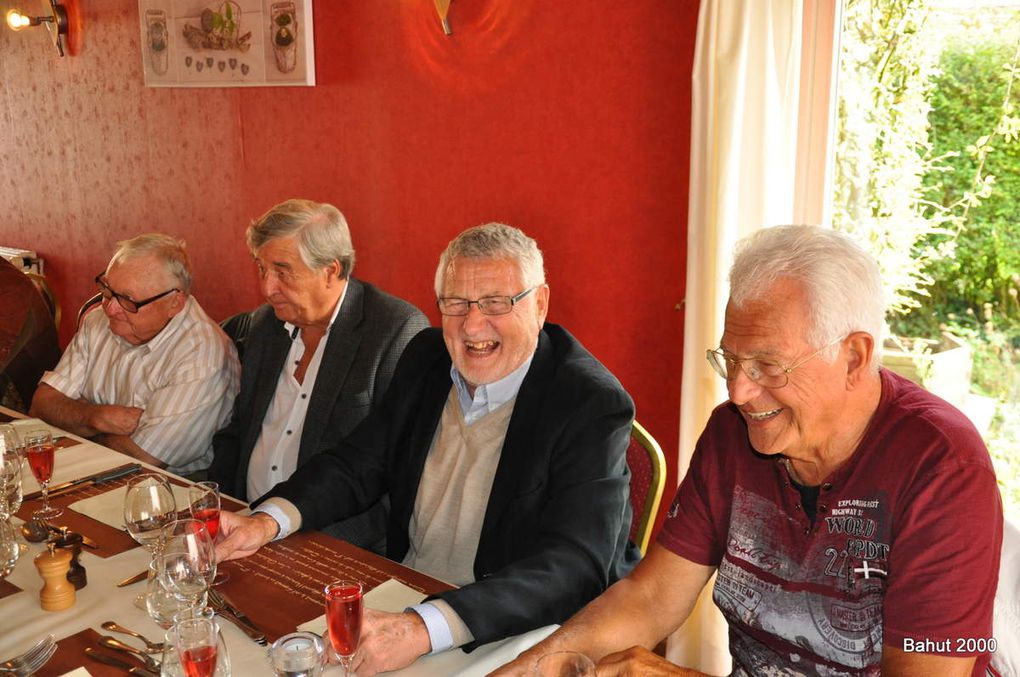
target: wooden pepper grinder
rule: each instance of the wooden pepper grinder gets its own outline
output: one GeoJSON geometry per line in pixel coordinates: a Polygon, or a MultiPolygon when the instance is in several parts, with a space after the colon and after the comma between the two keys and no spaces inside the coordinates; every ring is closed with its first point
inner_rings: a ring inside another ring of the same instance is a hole
{"type": "Polygon", "coordinates": [[[71,552],[63,549],[57,550],[51,541],[46,552],[41,553],[35,557],[34,563],[44,581],[44,585],[40,592],[41,609],[49,611],[66,609],[74,605],[76,600],[75,588],[67,579],[67,574],[72,556],[71,552]]]}
{"type": "Polygon", "coordinates": [[[72,555],[67,575],[67,579],[73,584],[75,590],[79,590],[87,585],[87,574],[86,570],[79,560],[83,541],[83,536],[77,532],[68,531],[65,526],[61,531],[61,536],[55,540],[55,547],[70,551],[72,555]]]}

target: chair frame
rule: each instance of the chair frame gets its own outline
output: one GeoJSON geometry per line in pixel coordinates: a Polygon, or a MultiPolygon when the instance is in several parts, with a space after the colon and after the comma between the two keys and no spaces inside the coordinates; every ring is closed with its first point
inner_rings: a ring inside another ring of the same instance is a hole
{"type": "Polygon", "coordinates": [[[664,454],[660,446],[644,427],[635,420],[632,425],[632,436],[647,453],[651,463],[650,485],[645,498],[645,503],[641,511],[636,534],[636,543],[643,557],[649,544],[664,490],[666,477],[666,462],[664,454]]]}

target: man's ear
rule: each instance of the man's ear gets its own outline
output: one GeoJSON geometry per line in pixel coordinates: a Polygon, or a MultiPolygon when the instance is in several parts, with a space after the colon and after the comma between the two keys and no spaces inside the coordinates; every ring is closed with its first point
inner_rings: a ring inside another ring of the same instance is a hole
{"type": "Polygon", "coordinates": [[[873,355],[876,348],[873,336],[866,332],[858,331],[852,333],[843,341],[847,356],[847,388],[853,388],[872,373],[871,364],[873,355]]]}

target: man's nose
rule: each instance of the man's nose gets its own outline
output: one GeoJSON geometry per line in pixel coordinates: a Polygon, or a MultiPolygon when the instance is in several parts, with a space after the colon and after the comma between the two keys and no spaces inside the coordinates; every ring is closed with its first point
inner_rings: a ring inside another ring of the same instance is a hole
{"type": "Polygon", "coordinates": [[[468,313],[464,317],[464,328],[470,333],[472,329],[483,328],[488,322],[487,317],[480,309],[476,303],[473,303],[468,306],[468,313]]]}
{"type": "Polygon", "coordinates": [[[271,271],[267,271],[264,273],[260,274],[260,284],[263,295],[268,298],[279,290],[279,282],[277,276],[271,271]]]}
{"type": "Polygon", "coordinates": [[[117,317],[123,315],[125,312],[116,299],[112,297],[108,298],[103,298],[102,305],[104,311],[108,317],[117,317]]]}
{"type": "Polygon", "coordinates": [[[732,402],[739,406],[751,400],[761,393],[762,386],[750,379],[744,370],[742,364],[736,367],[736,372],[733,378],[727,381],[727,388],[729,397],[732,402]]]}

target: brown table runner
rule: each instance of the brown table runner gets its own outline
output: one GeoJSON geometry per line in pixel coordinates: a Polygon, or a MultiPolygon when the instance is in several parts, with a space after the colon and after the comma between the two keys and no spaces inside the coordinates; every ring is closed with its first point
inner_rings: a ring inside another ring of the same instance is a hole
{"type": "MultiPolygon", "coordinates": [[[[139,546],[126,530],[112,527],[104,523],[70,509],[69,505],[83,499],[93,497],[124,486],[136,475],[131,475],[98,485],[88,484],[50,500],[51,505],[63,508],[64,513],[50,522],[56,526],[61,527],[65,526],[71,531],[82,534],[96,542],[98,548],[87,548],[83,550],[103,558],[110,557],[139,546]]],[[[31,520],[31,514],[42,507],[42,499],[26,500],[16,515],[26,521],[31,520]]],[[[222,508],[233,512],[245,507],[242,503],[226,498],[222,498],[222,508]]],[[[188,486],[188,483],[173,476],[168,476],[171,483],[180,486],[188,486]]],[[[187,513],[187,506],[182,512],[187,513]]]]}
{"type": "Polygon", "coordinates": [[[20,590],[22,589],[6,580],[0,580],[0,599],[22,591],[20,590]]]}
{"type": "Polygon", "coordinates": [[[297,626],[324,614],[323,589],[330,581],[345,578],[363,581],[366,592],[391,578],[427,594],[453,589],[450,585],[380,556],[319,532],[300,532],[282,540],[268,544],[252,556],[220,564],[221,568],[230,572],[229,580],[216,587],[226,598],[243,612],[273,641],[283,635],[296,630],[297,626]]]}
{"type": "MultiPolygon", "coordinates": [[[[117,658],[131,665],[141,665],[141,661],[127,653],[99,647],[98,639],[103,635],[90,627],[75,634],[59,640],[57,649],[53,656],[40,670],[35,673],[36,677],[58,677],[80,667],[84,666],[93,677],[122,677],[127,673],[122,669],[104,664],[88,657],[84,652],[85,647],[92,647],[98,651],[117,658]]],[[[122,635],[110,633],[129,644],[141,648],[141,641],[122,635]]],[[[163,638],[153,636],[154,641],[159,641],[163,638]]]]}

